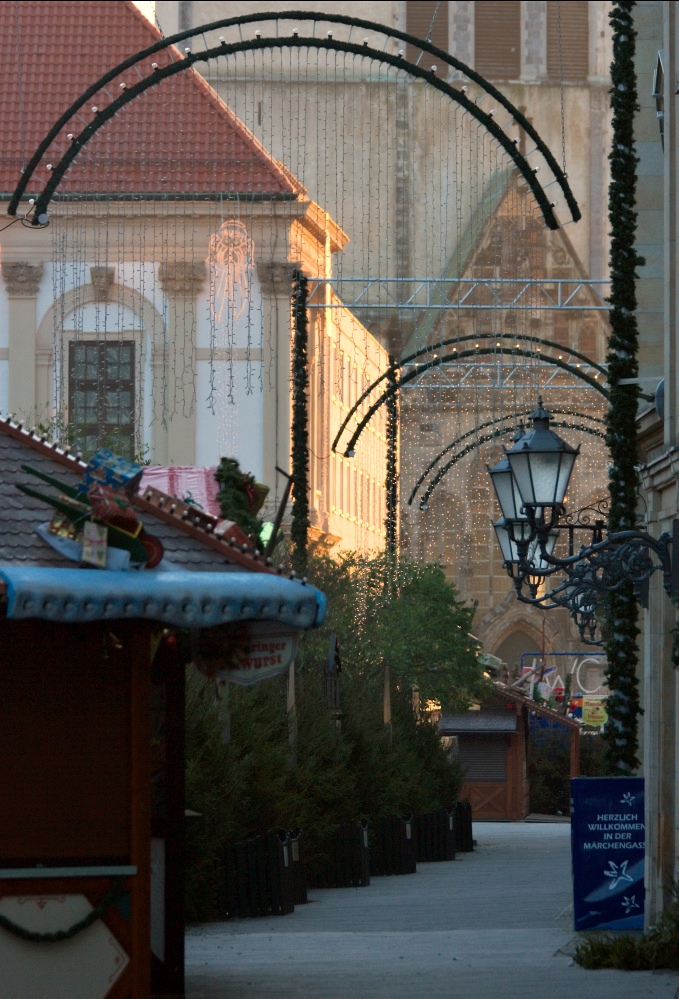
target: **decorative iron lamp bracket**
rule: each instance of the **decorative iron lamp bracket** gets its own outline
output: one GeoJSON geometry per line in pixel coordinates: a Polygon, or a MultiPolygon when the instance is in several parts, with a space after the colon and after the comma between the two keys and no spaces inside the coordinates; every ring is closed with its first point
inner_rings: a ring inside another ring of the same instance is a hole
{"type": "Polygon", "coordinates": [[[604,506],[585,509],[566,517],[563,500],[577,452],[549,429],[549,416],[539,399],[533,418],[533,430],[515,438],[515,443],[498,465],[489,470],[504,517],[494,525],[504,556],[504,565],[513,581],[519,601],[549,609],[559,607],[568,609],[581,632],[590,630],[593,645],[596,606],[605,594],[618,590],[629,581],[640,591],[655,572],[662,571],[664,589],[673,600],[679,597],[679,519],[673,522],[672,531],[655,538],[640,527],[604,534],[604,506]],[[553,553],[555,539],[560,530],[568,531],[568,556],[559,559],[553,553]],[[574,531],[591,530],[591,543],[574,552],[574,531]],[[558,572],[567,577],[548,592],[539,594],[543,583],[558,572]],[[599,515],[592,522],[586,514],[599,515]],[[516,456],[520,459],[514,474],[516,456]],[[530,595],[523,593],[526,583],[530,595]]]}

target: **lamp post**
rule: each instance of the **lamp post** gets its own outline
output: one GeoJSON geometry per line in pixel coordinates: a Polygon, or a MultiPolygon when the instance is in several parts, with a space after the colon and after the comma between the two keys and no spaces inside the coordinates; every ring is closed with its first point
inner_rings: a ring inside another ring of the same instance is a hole
{"type": "Polygon", "coordinates": [[[670,598],[679,595],[679,558],[673,560],[672,555],[679,543],[679,520],[674,521],[672,535],[666,533],[656,539],[643,530],[635,529],[604,534],[604,519],[591,521],[580,511],[574,516],[566,517],[564,501],[579,449],[571,446],[549,428],[550,416],[539,397],[537,407],[531,416],[533,426],[527,432],[522,429],[501,460],[489,472],[503,516],[493,525],[503,556],[503,563],[514,583],[518,599],[547,609],[561,607],[568,609],[585,641],[595,645],[596,610],[604,595],[618,590],[629,580],[640,587],[659,569],[663,574],[663,584],[670,598]],[[568,530],[569,553],[561,559],[553,554],[561,530],[568,530]],[[591,530],[590,543],[574,552],[574,530],[591,530]],[[544,586],[547,579],[562,574],[549,591],[544,586]]]}

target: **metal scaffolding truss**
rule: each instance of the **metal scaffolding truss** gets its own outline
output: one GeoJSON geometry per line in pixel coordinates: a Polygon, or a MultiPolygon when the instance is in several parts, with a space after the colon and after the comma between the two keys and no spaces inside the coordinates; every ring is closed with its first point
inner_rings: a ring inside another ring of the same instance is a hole
{"type": "Polygon", "coordinates": [[[333,278],[314,278],[309,281],[309,309],[323,308],[420,310],[426,309],[441,310],[457,309],[482,311],[515,310],[530,312],[559,311],[609,311],[610,307],[606,300],[610,287],[610,281],[583,279],[463,278],[413,278],[379,277],[373,278],[337,276],[333,278]]]}
{"type": "MultiPolygon", "coordinates": [[[[538,381],[542,388],[550,387],[554,391],[591,391],[591,386],[575,377],[564,382],[565,369],[556,367],[547,358],[527,362],[524,358],[520,363],[505,354],[502,359],[487,361],[452,360],[437,367],[424,372],[403,386],[402,391],[425,388],[429,390],[468,389],[483,389],[504,390],[533,389],[538,381]]],[[[581,372],[601,381],[602,386],[606,387],[607,383],[595,366],[579,363],[574,365],[581,372]]],[[[404,373],[417,368],[417,364],[403,364],[401,369],[404,373]]]]}

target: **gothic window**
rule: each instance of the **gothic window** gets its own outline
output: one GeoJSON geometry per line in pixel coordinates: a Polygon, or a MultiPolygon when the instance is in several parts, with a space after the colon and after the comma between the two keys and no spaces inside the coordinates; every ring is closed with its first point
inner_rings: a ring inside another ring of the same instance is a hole
{"type": "Polygon", "coordinates": [[[113,343],[80,340],[69,343],[69,422],[76,436],[77,445],[86,455],[103,446],[109,446],[118,453],[130,458],[134,452],[134,401],[135,397],[134,372],[134,342],[120,341],[113,343]]]}

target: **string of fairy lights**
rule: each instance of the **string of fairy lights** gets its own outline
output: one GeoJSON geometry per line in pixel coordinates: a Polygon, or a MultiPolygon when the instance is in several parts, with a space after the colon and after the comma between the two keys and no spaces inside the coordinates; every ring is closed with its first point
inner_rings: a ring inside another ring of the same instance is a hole
{"type": "MultiPolygon", "coordinates": [[[[576,348],[584,339],[594,360],[603,361],[604,321],[584,308],[561,314],[538,311],[538,290],[533,288],[514,306],[501,308],[481,291],[463,301],[458,280],[502,278],[504,301],[512,301],[524,279],[577,273],[577,263],[559,233],[546,229],[533,195],[506,150],[477,119],[428,82],[373,55],[300,46],[230,52],[182,75],[202,95],[200,115],[166,99],[172,82],[164,81],[131,103],[97,134],[63,182],[51,225],[53,311],[51,356],[54,411],[60,419],[108,392],[111,430],[132,427],[132,451],[163,463],[173,456],[155,445],[177,417],[196,421],[197,464],[216,464],[222,454],[239,457],[247,471],[249,439],[263,421],[263,399],[276,390],[280,311],[272,316],[272,297],[286,298],[275,268],[288,257],[333,285],[318,292],[327,308],[309,309],[311,395],[311,507],[326,504],[325,532],[362,551],[384,546],[386,411],[378,410],[352,459],[330,449],[334,433],[361,393],[386,370],[389,352],[399,357],[443,339],[472,334],[479,345],[479,356],[432,370],[413,389],[400,392],[400,543],[404,551],[444,563],[465,597],[473,596],[472,568],[481,547],[489,558],[493,510],[484,467],[498,458],[503,437],[482,443],[480,427],[509,413],[530,411],[547,377],[542,337],[576,348]],[[445,475],[424,511],[406,504],[410,485],[447,442],[471,432],[476,446],[445,475]],[[428,275],[448,280],[447,309],[404,308],[418,279],[428,275]],[[273,202],[263,187],[244,196],[253,162],[287,188],[290,200],[273,202]],[[494,359],[481,352],[499,332],[515,332],[529,353],[519,363],[503,350],[494,359]],[[357,276],[367,283],[360,310],[339,307],[357,276]],[[224,164],[230,164],[237,195],[209,186],[224,164]],[[83,179],[104,175],[113,197],[83,193],[83,179]],[[297,198],[311,200],[318,208],[291,223],[297,198]],[[313,397],[329,395],[328,426],[323,426],[313,397]],[[253,137],[247,166],[238,121],[253,137]],[[396,278],[392,294],[379,280],[396,278]],[[280,248],[287,227],[292,245],[280,248]]],[[[551,375],[548,404],[575,417],[602,416],[604,401],[568,374],[551,375]]],[[[578,504],[591,498],[591,483],[605,482],[606,448],[592,436],[584,441],[572,498],[578,504]]],[[[531,139],[471,80],[461,81],[467,99],[495,112],[501,128],[532,156],[531,139]]],[[[313,22],[313,36],[363,42],[365,29],[313,22]]],[[[273,18],[256,26],[263,38],[294,33],[296,25],[273,18]]],[[[397,40],[370,31],[370,48],[396,53],[397,40]]],[[[251,25],[224,29],[227,43],[256,35],[251,25]]],[[[190,42],[195,47],[217,45],[219,40],[208,32],[190,42]]],[[[358,408],[359,419],[374,395],[358,408]]]]}

